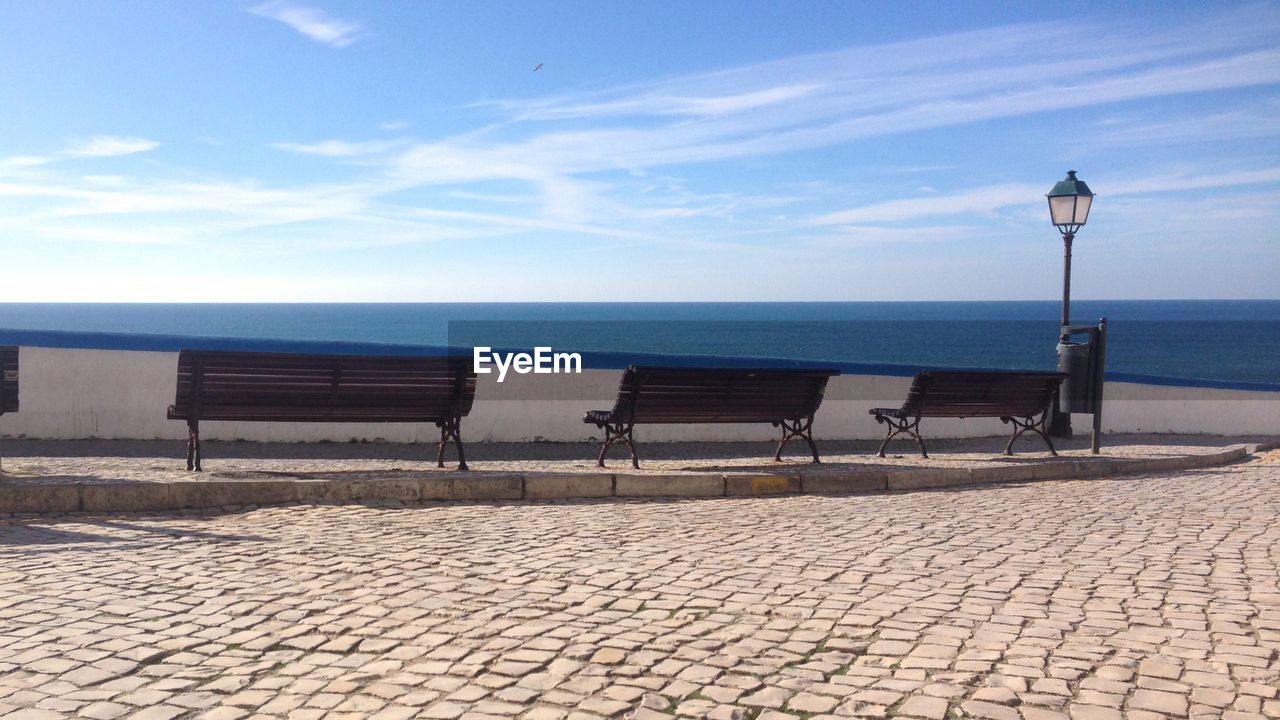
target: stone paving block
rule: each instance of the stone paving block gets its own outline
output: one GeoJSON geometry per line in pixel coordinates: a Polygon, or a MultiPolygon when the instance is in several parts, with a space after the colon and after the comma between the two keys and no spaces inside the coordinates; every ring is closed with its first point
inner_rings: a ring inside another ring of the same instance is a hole
{"type": "Polygon", "coordinates": [[[1186,462],[1185,467],[1193,467],[1200,468],[1216,466],[1244,459],[1250,455],[1247,447],[1243,445],[1238,445],[1201,454],[1189,455],[1184,458],[1186,462]]]}
{"type": "Polygon", "coordinates": [[[1191,466],[1191,462],[1188,458],[1180,457],[1167,457],[1163,458],[1153,458],[1134,461],[1134,467],[1136,472],[1147,473],[1155,473],[1175,471],[1191,466]]]}
{"type": "Polygon", "coordinates": [[[877,471],[852,473],[824,473],[818,472],[802,473],[802,488],[804,493],[823,494],[858,493],[884,491],[887,485],[886,473],[877,471]]]}
{"type": "Polygon", "coordinates": [[[80,509],[80,485],[71,483],[47,483],[33,484],[0,480],[0,513],[64,513],[75,512],[80,509]]]}
{"type": "Polygon", "coordinates": [[[1017,464],[995,467],[987,467],[971,468],[969,482],[976,484],[980,484],[1029,481],[1035,478],[1034,471],[1026,465],[1017,464]]]}
{"type": "Polygon", "coordinates": [[[696,497],[723,496],[725,492],[725,480],[723,476],[686,474],[682,475],[640,475],[618,474],[615,478],[616,483],[615,492],[618,497],[696,497]]]}
{"type": "Polygon", "coordinates": [[[1186,696],[1177,693],[1140,689],[1134,692],[1129,704],[1130,710],[1146,710],[1179,717],[1186,717],[1188,709],[1188,701],[1186,696]]]}
{"type": "MultiPolygon", "coordinates": [[[[354,502],[418,502],[421,496],[421,480],[415,479],[385,478],[387,479],[331,480],[325,481],[321,487],[319,501],[339,503],[354,502]]],[[[310,493],[312,487],[298,483],[300,500],[303,491],[310,493]]]]}
{"type": "Polygon", "coordinates": [[[87,512],[128,512],[166,510],[174,508],[174,503],[168,483],[125,483],[85,483],[81,485],[82,509],[87,512]]]}
{"type": "Polygon", "coordinates": [[[1074,460],[1070,463],[1072,467],[1072,476],[1081,479],[1092,479],[1109,477],[1120,473],[1124,469],[1119,461],[1100,456],[1074,460]]]}
{"type": "Polygon", "coordinates": [[[422,501],[439,500],[487,500],[520,499],[523,495],[523,478],[517,475],[483,476],[468,476],[464,473],[459,473],[457,477],[441,478],[422,478],[420,488],[420,497],[422,501]]]}
{"type": "Polygon", "coordinates": [[[296,500],[302,503],[317,504],[328,502],[337,502],[325,499],[330,492],[330,481],[321,479],[299,478],[293,482],[296,500]]]}
{"type": "Polygon", "coordinates": [[[892,491],[927,489],[969,484],[971,478],[969,468],[923,468],[921,469],[912,469],[894,470],[887,473],[887,489],[892,491]]]}
{"type": "Polygon", "coordinates": [[[1029,463],[1025,466],[1030,468],[1034,480],[1072,479],[1076,477],[1076,467],[1073,461],[1065,457],[1054,458],[1050,456],[1034,458],[1039,462],[1029,463]]]}
{"type": "Polygon", "coordinates": [[[793,474],[762,474],[758,475],[742,474],[730,474],[724,476],[726,494],[732,496],[744,496],[790,494],[801,492],[801,477],[799,473],[793,474]]]}
{"type": "Polygon", "coordinates": [[[543,499],[587,498],[610,497],[613,493],[613,474],[554,474],[532,473],[524,476],[525,498],[534,500],[543,499]]]}
{"type": "Polygon", "coordinates": [[[264,505],[291,502],[297,498],[293,482],[289,480],[208,480],[204,481],[175,481],[170,484],[171,495],[177,508],[203,509],[239,505],[264,505]]]}

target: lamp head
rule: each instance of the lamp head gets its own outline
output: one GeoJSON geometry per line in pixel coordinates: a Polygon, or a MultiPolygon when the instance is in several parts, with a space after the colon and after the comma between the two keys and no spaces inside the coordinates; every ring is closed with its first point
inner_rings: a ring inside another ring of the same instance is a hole
{"type": "Polygon", "coordinates": [[[1073,234],[1086,223],[1093,195],[1087,184],[1076,178],[1076,170],[1067,171],[1067,177],[1055,185],[1047,195],[1052,222],[1064,235],[1073,234]]]}

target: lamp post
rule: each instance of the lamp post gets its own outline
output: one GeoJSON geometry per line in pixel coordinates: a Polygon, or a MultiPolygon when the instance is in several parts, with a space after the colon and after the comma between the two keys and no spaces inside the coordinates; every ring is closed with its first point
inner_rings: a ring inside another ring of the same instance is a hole
{"type": "MultiPolygon", "coordinates": [[[[1056,226],[1062,235],[1064,243],[1063,293],[1060,342],[1065,343],[1069,342],[1070,306],[1070,287],[1072,244],[1076,231],[1086,223],[1093,195],[1087,184],[1076,178],[1076,171],[1069,170],[1065,179],[1057,183],[1047,195],[1052,224],[1056,226]]],[[[1062,412],[1055,401],[1051,420],[1050,435],[1057,437],[1071,437],[1072,433],[1069,414],[1062,412]]]]}

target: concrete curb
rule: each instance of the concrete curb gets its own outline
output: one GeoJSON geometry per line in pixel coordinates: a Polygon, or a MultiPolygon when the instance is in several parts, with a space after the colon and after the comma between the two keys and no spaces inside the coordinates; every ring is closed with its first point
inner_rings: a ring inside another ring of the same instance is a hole
{"type": "Polygon", "coordinates": [[[1254,445],[1236,445],[1208,453],[1149,459],[1087,458],[979,468],[913,468],[836,472],[793,470],[781,473],[640,475],[620,473],[571,474],[555,473],[457,475],[416,479],[342,480],[296,478],[155,482],[84,482],[16,483],[0,481],[0,516],[82,512],[95,513],[195,510],[293,503],[411,503],[446,500],[467,501],[526,500],[621,497],[742,497],[799,494],[878,493],[1058,479],[1088,479],[1122,475],[1204,468],[1235,462],[1270,447],[1254,445]]]}

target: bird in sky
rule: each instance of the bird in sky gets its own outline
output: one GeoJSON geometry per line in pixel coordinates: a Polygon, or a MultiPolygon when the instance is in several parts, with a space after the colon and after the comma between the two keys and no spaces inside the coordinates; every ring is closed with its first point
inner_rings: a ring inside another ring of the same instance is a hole
{"type": "Polygon", "coordinates": [[[534,67],[533,72],[536,72],[542,69],[543,65],[543,63],[539,63],[534,67]]]}

